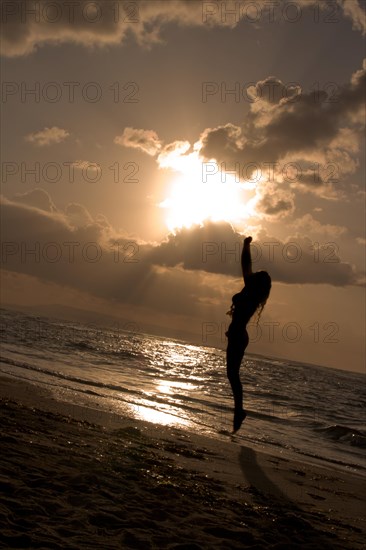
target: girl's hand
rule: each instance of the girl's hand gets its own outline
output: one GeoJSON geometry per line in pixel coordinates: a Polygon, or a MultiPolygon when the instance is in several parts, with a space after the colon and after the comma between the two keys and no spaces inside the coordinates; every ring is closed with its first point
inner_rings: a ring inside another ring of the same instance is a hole
{"type": "Polygon", "coordinates": [[[248,244],[249,245],[252,241],[252,237],[250,236],[244,239],[244,244],[248,244]]]}

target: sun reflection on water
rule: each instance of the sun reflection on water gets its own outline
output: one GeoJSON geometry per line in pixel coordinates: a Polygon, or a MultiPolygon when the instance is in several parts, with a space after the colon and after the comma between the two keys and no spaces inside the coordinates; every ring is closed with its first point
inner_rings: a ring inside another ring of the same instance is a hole
{"type": "Polygon", "coordinates": [[[173,394],[173,389],[192,391],[197,387],[194,384],[182,382],[177,382],[166,380],[162,380],[156,386],[157,390],[161,393],[168,394],[173,394]]]}
{"type": "Polygon", "coordinates": [[[200,405],[188,405],[193,400],[194,404],[202,402],[203,407],[206,407],[205,386],[211,374],[212,361],[207,361],[207,352],[198,346],[162,339],[150,340],[146,338],[143,343],[143,353],[146,364],[146,369],[141,364],[141,369],[136,369],[134,378],[129,381],[128,387],[134,392],[133,403],[129,398],[128,409],[128,415],[137,419],[164,426],[168,425],[188,429],[192,429],[197,422],[197,413],[201,410],[200,405]]]}
{"type": "Polygon", "coordinates": [[[133,413],[136,418],[149,422],[164,425],[172,425],[181,427],[190,425],[190,422],[185,419],[180,418],[173,414],[168,413],[161,411],[159,411],[153,408],[137,405],[132,404],[133,413]]]}

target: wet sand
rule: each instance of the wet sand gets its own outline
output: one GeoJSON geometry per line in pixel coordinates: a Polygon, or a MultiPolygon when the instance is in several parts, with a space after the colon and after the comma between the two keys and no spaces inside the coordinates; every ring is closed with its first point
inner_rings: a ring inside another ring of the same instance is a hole
{"type": "Polygon", "coordinates": [[[358,474],[287,459],[280,454],[271,455],[258,448],[246,446],[229,435],[224,442],[171,427],[157,425],[55,401],[47,391],[30,384],[3,377],[0,381],[1,448],[0,461],[0,548],[29,548],[76,549],[104,548],[178,549],[182,550],[207,549],[271,548],[276,549],[362,549],[366,540],[365,519],[365,479],[358,474]]]}

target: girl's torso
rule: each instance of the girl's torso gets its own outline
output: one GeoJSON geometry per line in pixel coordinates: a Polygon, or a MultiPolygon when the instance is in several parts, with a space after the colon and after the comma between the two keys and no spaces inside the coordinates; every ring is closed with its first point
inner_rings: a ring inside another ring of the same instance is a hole
{"type": "Polygon", "coordinates": [[[232,314],[232,321],[229,327],[228,333],[231,334],[235,332],[243,332],[250,319],[254,314],[258,306],[257,300],[255,300],[252,294],[248,290],[246,286],[239,293],[235,294],[232,298],[232,306],[231,310],[232,314]]]}

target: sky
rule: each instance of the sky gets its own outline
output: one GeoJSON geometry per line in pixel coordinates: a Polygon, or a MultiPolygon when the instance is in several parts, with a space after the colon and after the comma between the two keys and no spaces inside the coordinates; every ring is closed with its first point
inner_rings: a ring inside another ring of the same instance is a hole
{"type": "Polygon", "coordinates": [[[181,338],[200,345],[225,348],[231,297],[243,287],[239,258],[244,237],[252,235],[253,270],[267,269],[272,278],[272,292],[258,323],[254,317],[248,328],[251,353],[365,373],[365,186],[365,2],[358,0],[228,1],[224,2],[188,1],[2,1],[1,6],[1,231],[1,304],[77,316],[84,309],[93,321],[111,316],[121,330],[127,328],[181,338]]]}

